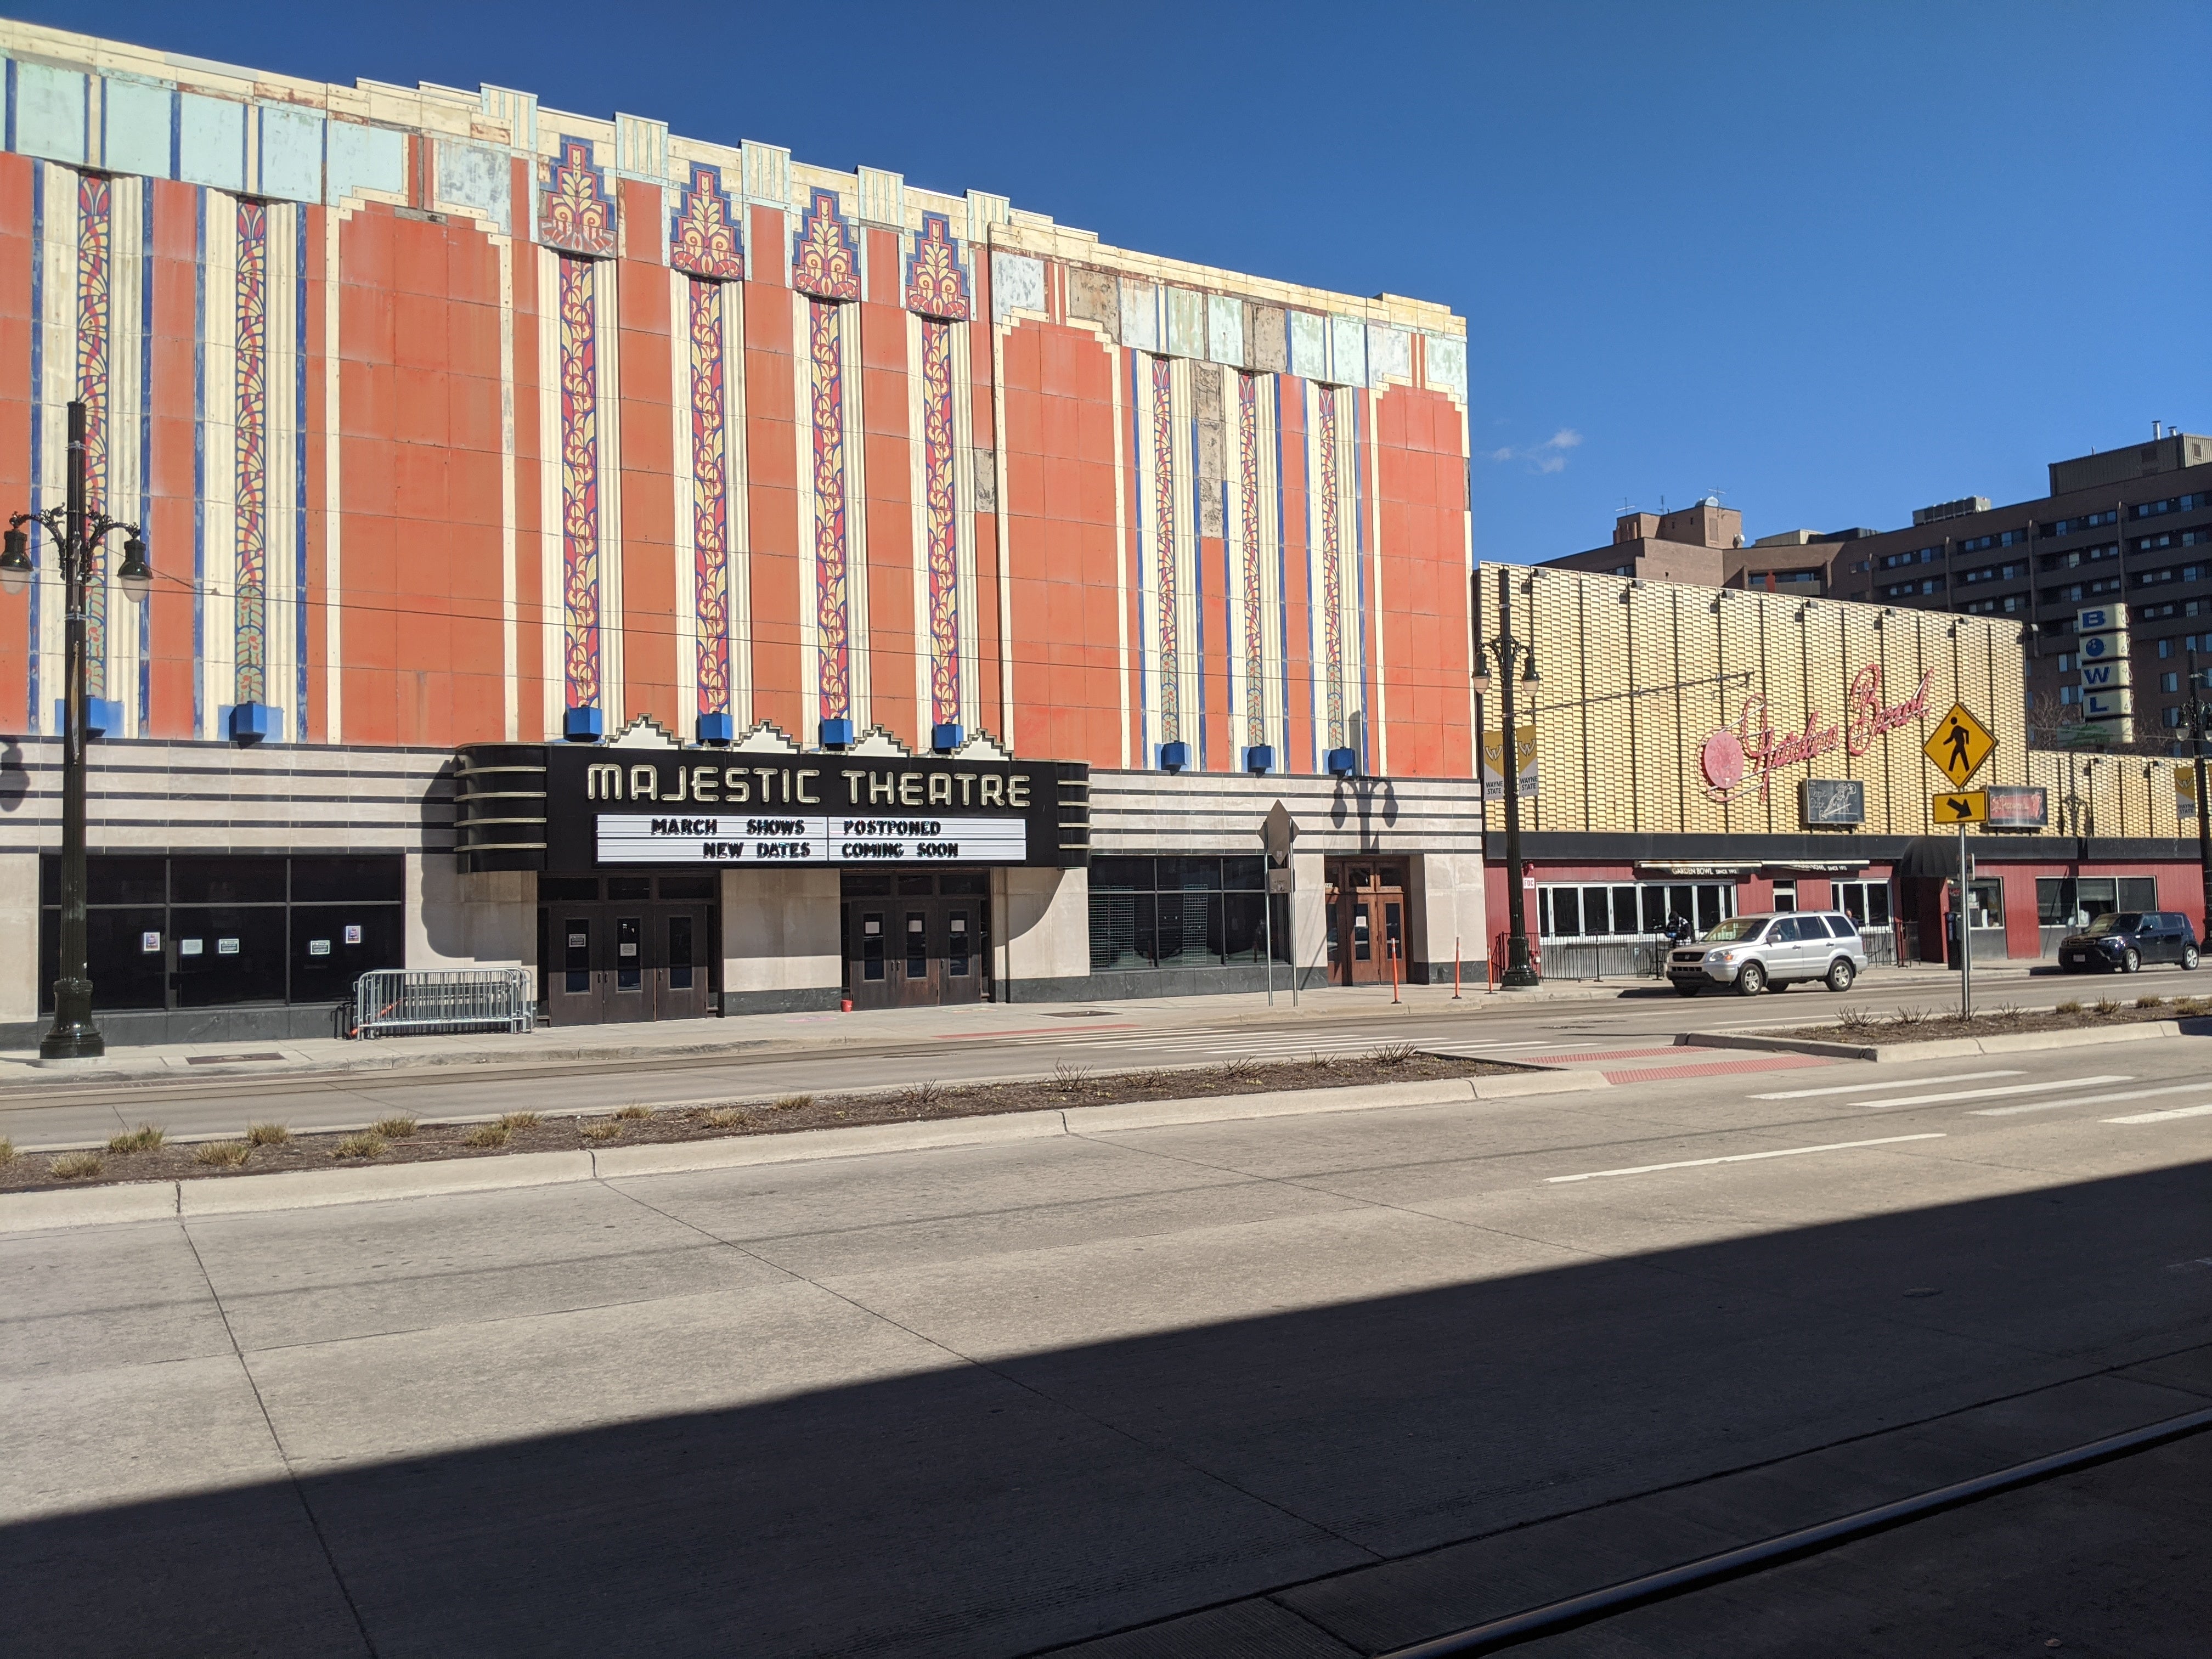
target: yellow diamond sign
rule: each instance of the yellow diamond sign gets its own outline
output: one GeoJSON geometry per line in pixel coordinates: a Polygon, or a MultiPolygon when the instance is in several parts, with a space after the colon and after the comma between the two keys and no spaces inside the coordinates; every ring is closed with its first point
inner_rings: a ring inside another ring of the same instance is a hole
{"type": "Polygon", "coordinates": [[[1927,757],[1949,779],[1954,789],[1962,789],[1985,763],[1996,746],[1996,737],[1962,704],[1954,704],[1923,746],[1927,757]]]}

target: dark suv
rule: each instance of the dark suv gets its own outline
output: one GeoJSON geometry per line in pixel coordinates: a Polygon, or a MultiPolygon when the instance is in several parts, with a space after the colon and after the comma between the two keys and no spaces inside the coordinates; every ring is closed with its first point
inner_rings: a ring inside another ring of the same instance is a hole
{"type": "Polygon", "coordinates": [[[2059,963],[2064,972],[2105,970],[2136,973],[2147,963],[2172,963],[2191,971],[2198,966],[2199,949],[2187,917],[2179,913],[2154,912],[2109,912],[2097,916],[2086,929],[2066,936],[2059,948],[2059,963]]]}

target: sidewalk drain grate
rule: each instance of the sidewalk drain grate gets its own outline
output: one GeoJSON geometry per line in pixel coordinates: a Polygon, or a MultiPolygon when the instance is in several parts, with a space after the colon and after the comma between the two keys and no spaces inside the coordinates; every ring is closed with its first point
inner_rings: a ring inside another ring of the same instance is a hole
{"type": "Polygon", "coordinates": [[[276,1051],[236,1054],[196,1056],[187,1057],[186,1064],[194,1066],[204,1065],[240,1063],[252,1061],[279,1061],[285,1057],[276,1051]]]}

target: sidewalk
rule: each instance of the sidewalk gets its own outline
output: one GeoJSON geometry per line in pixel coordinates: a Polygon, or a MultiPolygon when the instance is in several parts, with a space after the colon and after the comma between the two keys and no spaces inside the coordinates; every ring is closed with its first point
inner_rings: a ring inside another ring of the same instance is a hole
{"type": "MultiPolygon", "coordinates": [[[[1064,1029],[1162,1030],[1226,1024],[1263,1026],[1382,1012],[1391,1006],[1390,986],[1304,989],[1294,1007],[1286,989],[1277,991],[1272,1009],[1264,992],[1082,1002],[985,1003],[934,1008],[795,1013],[585,1027],[541,1027],[528,1034],[486,1033],[353,1040],[334,1038],[118,1047],[97,1065],[49,1067],[38,1065],[35,1048],[0,1051],[0,1092],[125,1081],[397,1070],[460,1066],[530,1066],[629,1060],[650,1060],[727,1054],[802,1053],[831,1048],[1038,1034],[1064,1029]]],[[[1432,1015],[1454,1010],[1472,1016],[1550,1004],[1672,998],[1671,988],[1655,979],[1552,981],[1534,989],[1507,993],[1467,986],[1455,1005],[1450,985],[1401,987],[1401,1006],[1432,1015]]],[[[1952,971],[1937,966],[1876,969],[1865,988],[1922,991],[1957,981],[1952,971]]],[[[1976,986],[2025,982],[2034,963],[1977,964],[1976,986]]]]}
{"type": "MultiPolygon", "coordinates": [[[[1196,1025],[1286,1024],[1386,1011],[1392,1006],[1390,986],[1304,989],[1295,1007],[1286,989],[1277,990],[1271,1009],[1265,992],[1083,1002],[981,1003],[944,1007],[778,1014],[595,1026],[539,1027],[532,1032],[152,1045],[112,1048],[104,1060],[90,1066],[41,1066],[35,1048],[0,1050],[0,1091],[63,1088],[73,1083],[472,1066],[547,1066],[574,1062],[662,1059],[732,1053],[797,1053],[841,1048],[1037,1034],[1063,1030],[1171,1030],[1196,1025]]],[[[1451,1010],[1519,1009],[1542,1003],[1613,1000],[1628,993],[1666,993],[1656,981],[1565,982],[1510,994],[1464,987],[1456,1005],[1449,985],[1400,987],[1401,1006],[1432,1014],[1451,1010]]]]}

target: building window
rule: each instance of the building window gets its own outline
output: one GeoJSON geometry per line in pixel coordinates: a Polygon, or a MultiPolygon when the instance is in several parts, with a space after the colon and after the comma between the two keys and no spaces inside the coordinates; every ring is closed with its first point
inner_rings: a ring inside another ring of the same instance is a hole
{"type": "MultiPolygon", "coordinates": [[[[301,857],[216,854],[198,856],[94,855],[88,858],[89,960],[95,1010],[186,1009],[240,1005],[328,1004],[345,1000],[361,973],[404,965],[404,860],[399,856],[301,857]]],[[[58,858],[41,859],[40,1007],[51,1012],[58,961],[60,884],[58,858]]]]}
{"type": "Polygon", "coordinates": [[[1863,931],[1889,928],[1892,920],[1890,889],[1887,882],[1857,881],[1838,881],[1832,884],[1835,902],[1863,931]]]}
{"type": "Polygon", "coordinates": [[[2156,882],[2151,878],[2039,878],[2036,882],[2039,923],[2045,927],[2084,927],[2098,915],[2118,911],[2157,909],[2156,882]]]}
{"type": "MultiPolygon", "coordinates": [[[[2169,730],[2178,730],[2184,725],[2183,709],[2175,706],[2166,706],[2161,709],[2161,723],[2164,728],[2169,730]]],[[[2170,686],[2162,689],[2170,690],[2177,689],[2170,686]]],[[[2175,677],[2166,676],[2167,680],[2175,677]]]]}
{"type": "MultiPolygon", "coordinates": [[[[2162,692],[2172,693],[2179,691],[2180,677],[2178,672],[2169,671],[2160,674],[2159,678],[2159,688],[2162,692]]],[[[2166,641],[2161,641],[2160,644],[2164,645],[2166,641]]]]}
{"type": "Polygon", "coordinates": [[[1539,886],[1537,921],[1541,937],[1560,942],[1662,937],[1670,916],[1678,915],[1691,922],[1700,935],[1735,913],[1735,887],[1728,883],[1646,883],[1606,884],[1560,884],[1539,886]]]}
{"type": "Polygon", "coordinates": [[[2062,706],[2070,706],[2078,702],[2081,693],[2081,687],[2071,684],[2063,684],[2059,687],[2058,694],[2059,701],[2062,706]]]}
{"type": "MultiPolygon", "coordinates": [[[[1090,945],[1092,972],[1262,963],[1266,959],[1265,861],[1263,856],[1217,855],[1139,857],[1101,855],[1090,861],[1090,945]]],[[[1287,900],[1277,899],[1273,921],[1274,956],[1277,961],[1289,962],[1287,900]]]]}

